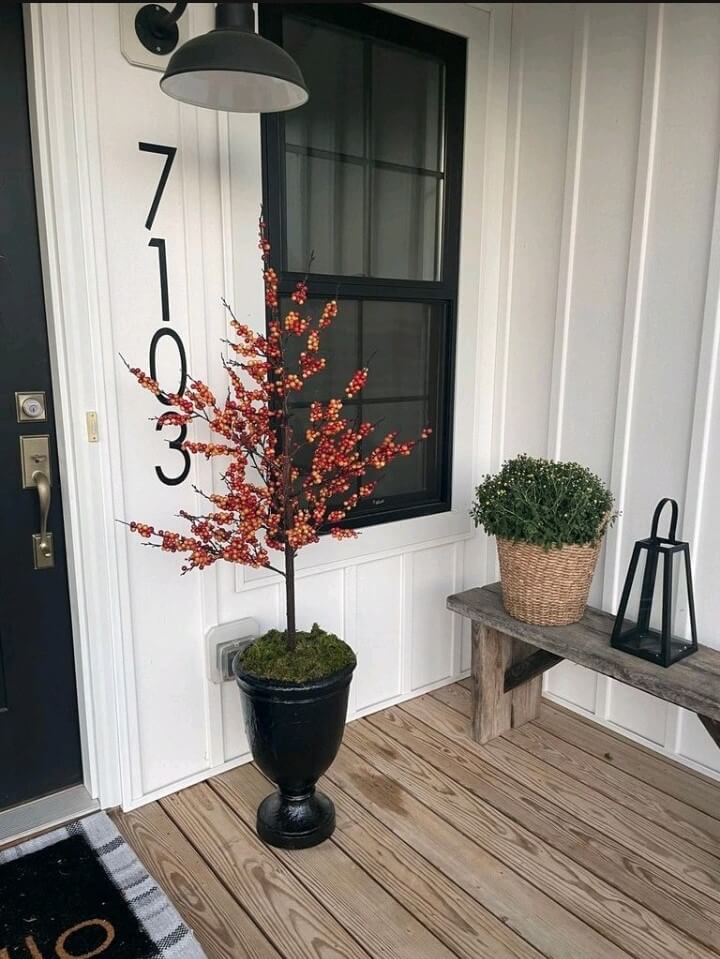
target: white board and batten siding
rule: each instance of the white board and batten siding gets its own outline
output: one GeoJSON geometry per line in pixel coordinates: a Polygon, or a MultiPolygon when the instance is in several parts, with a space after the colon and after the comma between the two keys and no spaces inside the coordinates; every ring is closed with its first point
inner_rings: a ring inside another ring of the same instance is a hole
{"type": "MultiPolygon", "coordinates": [[[[611,481],[624,514],[607,541],[592,600],[612,610],[634,540],[646,532],[654,503],[665,494],[681,502],[683,531],[692,540],[701,639],[719,647],[720,512],[712,495],[720,477],[718,372],[720,257],[717,193],[720,138],[720,10],[717,4],[399,4],[379,5],[469,37],[452,513],[365,529],[357,542],[324,542],[301,553],[298,584],[299,624],[318,622],[342,635],[359,653],[350,716],[360,715],[458,677],[469,668],[468,627],[444,611],[445,595],[495,577],[494,547],[471,529],[467,509],[478,477],[517,451],[579,459],[611,481]]],[[[169,527],[179,506],[194,510],[193,481],[206,489],[219,479],[200,461],[180,487],[162,486],[154,467],[174,475],[181,461],[150,422],[159,404],[135,385],[117,355],[146,368],[151,337],[162,326],[172,328],[185,346],[190,371],[221,390],[220,354],[227,328],[219,298],[231,299],[241,319],[262,324],[263,306],[255,237],[261,194],[258,117],[225,116],[175,103],[158,90],[158,73],[129,65],[120,52],[118,4],[30,4],[33,73],[40,103],[40,182],[51,221],[49,295],[59,406],[63,411],[65,483],[72,565],[84,588],[74,593],[82,696],[93,792],[107,805],[133,807],[248,759],[236,689],[209,683],[204,636],[213,625],[251,616],[265,629],[283,623],[282,585],[270,574],[224,566],[180,579],[177,562],[142,546],[113,520],[138,519],[169,527]],[[138,149],[140,141],[179,149],[151,232],[144,227],[164,158],[138,149]],[[170,323],[162,321],[155,238],[166,240],[170,323]],[[102,441],[90,447],[84,440],[85,410],[98,410],[102,441]]],[[[689,762],[720,772],[718,754],[693,716],[564,664],[548,675],[547,694],[689,762]]],[[[177,378],[177,350],[166,336],[157,352],[161,381],[177,378]]],[[[211,28],[211,4],[189,4],[191,34],[211,28]]]]}
{"type": "MultiPolygon", "coordinates": [[[[717,197],[720,148],[720,4],[592,4],[519,4],[514,7],[508,127],[508,138],[493,450],[494,464],[520,451],[582,461],[611,483],[623,514],[608,539],[593,586],[592,603],[614,610],[635,540],[648,534],[653,507],[663,495],[680,502],[682,538],[691,540],[700,641],[720,649],[720,415],[718,385],[720,210],[717,197]]],[[[545,689],[550,696],[703,770],[720,774],[720,753],[692,714],[581,668],[565,663],[548,673],[545,689]]]]}
{"type": "MultiPolygon", "coordinates": [[[[183,467],[181,453],[168,447],[177,430],[158,432],[150,419],[163,411],[153,396],[139,388],[117,355],[147,370],[150,341],[158,329],[172,329],[185,347],[189,371],[222,393],[226,385],[220,362],[228,329],[220,298],[231,300],[240,319],[260,328],[265,319],[256,232],[261,203],[260,125],[258,116],[226,116],[176,103],[158,90],[159,73],[130,65],[121,55],[118,4],[33,4],[34,69],[44,98],[52,163],[42,165],[47,204],[56,208],[69,196],[74,240],[56,245],[61,271],[71,272],[80,250],[84,258],[86,287],[76,303],[68,336],[84,324],[89,332],[67,358],[73,451],[77,458],[96,457],[85,475],[97,489],[97,461],[103,461],[107,485],[106,513],[77,511],[79,529],[100,522],[110,539],[115,538],[112,631],[102,663],[115,686],[115,702],[105,702],[110,736],[118,730],[122,794],[103,793],[103,802],[131,808],[249,759],[236,687],[209,683],[205,634],[214,625],[252,616],[262,629],[283,626],[283,583],[276,575],[219,564],[211,570],[180,577],[180,560],[145,547],[113,520],[135,519],[172,529],[178,509],[203,510],[192,486],[221,488],[219,477],[196,457],[186,482],[168,487],[157,480],[156,465],[172,478],[183,467]],[[141,142],[178,149],[152,228],[144,227],[166,156],[138,148],[141,142]],[[157,239],[165,240],[169,295],[169,323],[162,317],[157,239]],[[84,441],[84,410],[98,410],[102,442],[92,449],[84,441]]],[[[357,651],[359,663],[352,689],[351,718],[450,681],[462,673],[464,625],[445,610],[445,596],[477,581],[484,565],[467,512],[474,480],[490,460],[491,391],[479,391],[478,356],[493,357],[494,322],[480,324],[482,246],[497,265],[497,244],[482,231],[501,217],[505,112],[493,112],[494,147],[488,147],[486,108],[493,58],[489,53],[495,14],[463,4],[382,4],[387,8],[458,32],[469,37],[464,216],[459,313],[452,512],[368,529],[354,542],[323,541],[301,553],[297,589],[299,626],[308,628],[314,620],[345,638],[357,651]]],[[[159,381],[175,390],[179,369],[176,340],[164,335],[157,350],[159,381]]],[[[189,5],[190,34],[203,33],[212,26],[212,4],[189,5]]],[[[85,673],[92,709],[99,670],[94,663],[85,673]]],[[[494,317],[493,288],[482,293],[485,315],[494,317]]],[[[87,561],[86,577],[103,577],[103,562],[87,561]]],[[[79,556],[91,543],[88,533],[75,539],[79,556]]],[[[499,15],[508,38],[509,10],[499,15]]],[[[101,640],[88,628],[89,648],[101,640]]],[[[53,337],[66,337],[59,322],[53,337]]]]}

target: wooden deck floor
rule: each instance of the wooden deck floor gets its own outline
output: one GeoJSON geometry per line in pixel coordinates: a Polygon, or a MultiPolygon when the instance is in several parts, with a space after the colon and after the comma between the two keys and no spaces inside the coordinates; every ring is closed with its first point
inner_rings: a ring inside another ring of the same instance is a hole
{"type": "Polygon", "coordinates": [[[720,956],[720,785],[547,703],[539,720],[480,748],[466,737],[470,691],[460,683],[349,725],[341,753],[322,786],[336,802],[339,823],[333,840],[316,849],[290,853],[268,849],[257,840],[252,829],[257,804],[270,788],[255,767],[245,766],[132,813],[116,816],[117,824],[192,927],[210,959],[243,957],[433,959],[457,957],[595,959],[678,957],[682,958],[720,956]]]}

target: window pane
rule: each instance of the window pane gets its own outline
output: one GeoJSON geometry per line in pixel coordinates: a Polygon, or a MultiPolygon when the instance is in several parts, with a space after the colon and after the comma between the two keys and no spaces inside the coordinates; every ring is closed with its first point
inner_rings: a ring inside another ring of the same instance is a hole
{"type": "Polygon", "coordinates": [[[313,252],[312,273],[427,281],[439,279],[444,169],[444,65],[428,56],[386,44],[374,38],[287,16],[283,19],[284,45],[302,69],[310,94],[308,104],[279,118],[284,129],[286,206],[286,269],[303,273],[313,252]]]}
{"type": "Polygon", "coordinates": [[[284,115],[286,143],[294,145],[353,155],[362,158],[364,154],[364,106],[363,37],[288,17],[284,21],[284,47],[299,65],[311,94],[309,101],[300,108],[289,111],[284,115]]]}
{"type": "Polygon", "coordinates": [[[376,168],[373,179],[371,274],[375,276],[402,279],[436,280],[437,276],[441,181],[437,177],[376,168]]]}
{"type": "MultiPolygon", "coordinates": [[[[377,474],[371,471],[369,479],[379,478],[371,504],[376,508],[385,505],[382,500],[391,496],[403,494],[423,494],[423,498],[434,498],[440,492],[436,489],[437,472],[434,468],[437,438],[434,433],[429,439],[419,444],[409,456],[396,458],[383,472],[377,474]]],[[[366,409],[365,416],[374,421],[380,421],[375,436],[379,440],[391,430],[400,430],[400,439],[412,439],[417,437],[432,415],[426,401],[410,402],[398,401],[372,405],[366,409]]]]}
{"type": "MultiPolygon", "coordinates": [[[[326,401],[334,397],[343,397],[345,388],[360,365],[360,305],[357,301],[343,300],[339,302],[339,311],[331,326],[320,333],[321,355],[327,359],[326,369],[309,379],[298,399],[304,406],[315,400],[326,401]]],[[[293,369],[298,361],[300,352],[305,348],[306,337],[292,337],[287,340],[287,357],[289,369],[293,369]]],[[[325,301],[312,298],[302,309],[302,315],[317,319],[321,312],[325,301]]],[[[288,298],[281,298],[281,306],[284,313],[291,309],[297,309],[288,298]]]]}
{"type": "Polygon", "coordinates": [[[433,363],[430,357],[438,350],[437,337],[441,323],[432,323],[433,306],[424,304],[400,302],[364,301],[363,306],[363,354],[370,367],[370,374],[362,396],[366,399],[427,395],[432,385],[431,379],[433,363]]]}
{"type": "Polygon", "coordinates": [[[312,272],[322,274],[362,275],[364,251],[362,229],[364,201],[363,167],[356,164],[299,155],[288,150],[286,154],[287,240],[287,266],[290,271],[307,272],[312,255],[312,272]]]}
{"type": "MultiPolygon", "coordinates": [[[[344,398],[344,388],[357,368],[366,363],[370,368],[368,382],[362,393],[344,407],[344,415],[350,419],[358,418],[376,423],[376,430],[366,443],[366,453],[390,431],[398,431],[401,440],[416,439],[426,424],[433,429],[432,437],[417,446],[410,457],[400,457],[381,473],[370,472],[369,479],[378,481],[376,493],[356,514],[387,506],[390,498],[397,496],[409,497],[418,502],[440,498],[440,471],[438,467],[438,451],[443,441],[443,426],[440,413],[444,388],[445,358],[443,347],[447,319],[445,305],[408,302],[340,300],[338,315],[332,326],[321,335],[321,354],[329,360],[326,369],[308,381],[304,390],[292,401],[294,423],[298,437],[303,437],[307,424],[308,407],[312,400],[326,401],[332,397],[344,398]]],[[[290,337],[287,346],[288,365],[291,370],[305,344],[305,337],[290,337]]],[[[310,300],[306,306],[307,314],[316,317],[322,308],[322,300],[310,300]]],[[[304,449],[299,458],[302,468],[306,467],[310,449],[304,449]]],[[[283,299],[282,308],[288,310],[291,301],[283,299]]]]}
{"type": "Polygon", "coordinates": [[[441,64],[412,52],[375,43],[372,49],[372,115],[373,155],[376,160],[442,172],[442,96],[443,68],[441,64]]]}

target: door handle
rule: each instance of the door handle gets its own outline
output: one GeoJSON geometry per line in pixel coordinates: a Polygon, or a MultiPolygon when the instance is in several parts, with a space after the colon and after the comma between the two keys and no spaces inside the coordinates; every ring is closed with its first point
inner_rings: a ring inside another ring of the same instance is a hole
{"type": "Polygon", "coordinates": [[[38,496],[40,511],[40,532],[32,534],[34,569],[39,570],[53,568],[55,564],[54,557],[53,534],[47,530],[48,520],[51,502],[51,487],[52,481],[50,455],[50,435],[21,435],[20,440],[22,483],[23,489],[36,489],[38,496]]]}
{"type": "Polygon", "coordinates": [[[52,560],[52,534],[47,533],[47,524],[51,501],[51,487],[48,476],[40,469],[32,472],[32,478],[37,488],[40,508],[41,528],[36,548],[46,560],[52,560]]]}

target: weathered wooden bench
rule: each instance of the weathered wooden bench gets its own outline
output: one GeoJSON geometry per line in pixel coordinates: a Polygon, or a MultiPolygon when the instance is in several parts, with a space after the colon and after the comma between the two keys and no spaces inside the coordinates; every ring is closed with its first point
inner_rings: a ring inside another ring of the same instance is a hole
{"type": "Polygon", "coordinates": [[[590,607],[579,623],[570,626],[544,627],[527,624],[511,618],[503,607],[500,583],[448,596],[447,608],[470,619],[472,624],[473,737],[480,743],[485,743],[505,731],[522,725],[538,716],[543,672],[565,659],[582,665],[696,713],[715,743],[720,747],[720,652],[701,645],[696,653],[667,668],[662,667],[610,647],[613,616],[590,607]]]}

